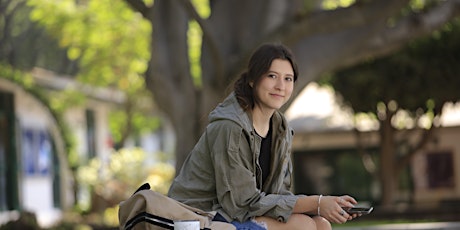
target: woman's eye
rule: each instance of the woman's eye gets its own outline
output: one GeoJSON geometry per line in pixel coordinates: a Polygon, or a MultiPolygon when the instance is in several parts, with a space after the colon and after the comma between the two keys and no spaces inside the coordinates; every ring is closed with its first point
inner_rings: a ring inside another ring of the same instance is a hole
{"type": "Polygon", "coordinates": [[[288,81],[293,81],[294,80],[293,77],[286,77],[285,80],[288,81]]]}
{"type": "Polygon", "coordinates": [[[274,74],[268,74],[268,77],[272,78],[276,78],[276,75],[274,74]]]}

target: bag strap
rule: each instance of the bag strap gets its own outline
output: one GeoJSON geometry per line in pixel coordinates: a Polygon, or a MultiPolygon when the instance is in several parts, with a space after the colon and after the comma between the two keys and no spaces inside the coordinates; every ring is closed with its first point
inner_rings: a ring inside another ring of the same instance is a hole
{"type": "Polygon", "coordinates": [[[151,188],[149,184],[150,183],[145,183],[139,187],[132,195],[133,195],[140,191],[145,190],[149,190],[151,188]]]}
{"type": "Polygon", "coordinates": [[[174,228],[174,224],[172,220],[158,216],[149,213],[143,212],[138,214],[129,220],[125,225],[124,229],[126,230],[130,230],[137,224],[142,222],[146,222],[167,229],[173,230],[174,228]]]}
{"type": "MultiPolygon", "coordinates": [[[[137,224],[143,222],[147,222],[147,223],[167,229],[172,230],[174,229],[174,222],[170,219],[154,215],[146,212],[143,212],[138,214],[127,222],[124,229],[126,230],[130,230],[137,224]]],[[[200,230],[212,230],[209,228],[204,228],[200,230]]]]}

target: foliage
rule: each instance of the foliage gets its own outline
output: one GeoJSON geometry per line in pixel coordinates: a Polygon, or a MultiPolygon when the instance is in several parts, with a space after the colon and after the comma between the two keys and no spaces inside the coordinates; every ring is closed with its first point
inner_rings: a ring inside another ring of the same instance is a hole
{"type": "Polygon", "coordinates": [[[115,142],[119,142],[123,138],[122,127],[126,126],[129,119],[133,123],[137,130],[134,134],[137,135],[144,133],[148,133],[150,131],[155,130],[161,126],[161,122],[159,117],[150,117],[145,115],[149,112],[141,111],[133,111],[132,117],[128,118],[128,114],[124,111],[119,109],[119,110],[112,111],[109,115],[109,124],[111,132],[112,137],[115,142]]]}
{"type": "MultiPolygon", "coordinates": [[[[202,31],[199,25],[196,21],[190,21],[189,24],[188,36],[189,54],[190,63],[191,67],[190,66],[191,75],[193,79],[195,86],[200,87],[202,86],[201,71],[200,59],[201,57],[202,35],[202,31]]],[[[210,13],[209,0],[192,0],[193,3],[197,10],[197,13],[203,18],[209,17],[210,13]]]]}
{"type": "Polygon", "coordinates": [[[334,76],[330,76],[321,81],[330,83],[333,87],[353,109],[357,113],[375,113],[377,118],[381,112],[387,108],[394,111],[401,109],[406,111],[408,116],[415,118],[427,113],[432,118],[440,113],[445,102],[455,102],[460,99],[456,88],[460,83],[457,74],[460,70],[457,64],[460,60],[460,23],[456,22],[448,25],[440,31],[435,31],[431,37],[417,40],[398,53],[379,59],[372,60],[357,66],[337,72],[334,76]]]}
{"type": "Polygon", "coordinates": [[[102,0],[98,1],[86,1],[80,4],[72,0],[51,1],[29,0],[28,4],[34,8],[31,14],[32,20],[37,21],[42,25],[54,36],[59,39],[61,46],[69,48],[68,55],[70,59],[79,59],[81,71],[78,76],[83,82],[101,86],[116,85],[123,90],[135,91],[143,87],[143,82],[139,75],[146,70],[146,63],[149,57],[148,47],[150,28],[148,23],[138,14],[134,13],[121,1],[102,0]]]}
{"type": "Polygon", "coordinates": [[[166,194],[174,174],[174,167],[168,163],[162,161],[158,161],[153,165],[145,165],[145,160],[146,156],[145,152],[140,149],[122,149],[111,154],[109,159],[104,161],[99,158],[94,158],[86,165],[79,167],[77,176],[82,186],[90,186],[97,195],[108,201],[109,204],[115,205],[128,197],[143,183],[148,182],[153,190],[166,194]]]}
{"type": "Polygon", "coordinates": [[[119,205],[116,205],[116,206],[109,208],[106,209],[103,214],[103,221],[104,225],[109,226],[119,226],[118,213],[119,209],[119,205]]]}
{"type": "MultiPolygon", "coordinates": [[[[146,89],[142,74],[147,70],[147,62],[150,57],[149,44],[150,25],[138,14],[131,11],[123,1],[109,1],[111,0],[77,2],[72,0],[52,1],[28,0],[28,4],[33,7],[31,14],[31,19],[39,23],[52,35],[59,40],[60,45],[68,50],[67,56],[72,60],[77,60],[79,64],[79,70],[77,80],[89,85],[115,88],[124,92],[126,96],[124,108],[111,114],[110,125],[114,141],[120,145],[131,134],[138,135],[145,131],[151,131],[159,126],[159,119],[154,119],[150,122],[152,107],[151,96],[146,89]]],[[[68,100],[63,104],[61,100],[52,102],[58,106],[69,105],[68,101],[80,100],[77,93],[67,91],[68,100]]]]}
{"type": "Polygon", "coordinates": [[[66,56],[66,50],[59,47],[56,40],[46,33],[44,29],[36,23],[29,19],[31,8],[26,6],[27,0],[9,0],[5,1],[0,1],[0,29],[3,33],[0,33],[0,60],[11,65],[15,68],[20,70],[27,71],[35,67],[41,67],[62,74],[72,75],[77,71],[76,62],[69,60],[66,56]]]}
{"type": "Polygon", "coordinates": [[[18,70],[7,64],[1,63],[0,64],[0,76],[4,78],[8,79],[16,83],[25,89],[29,89],[33,88],[34,84],[34,81],[31,75],[18,70]]]}
{"type": "Polygon", "coordinates": [[[31,229],[31,230],[35,229],[39,230],[41,229],[37,222],[36,215],[33,213],[23,211],[19,213],[19,219],[10,221],[3,225],[0,225],[0,230],[6,230],[25,229],[31,229]]]}

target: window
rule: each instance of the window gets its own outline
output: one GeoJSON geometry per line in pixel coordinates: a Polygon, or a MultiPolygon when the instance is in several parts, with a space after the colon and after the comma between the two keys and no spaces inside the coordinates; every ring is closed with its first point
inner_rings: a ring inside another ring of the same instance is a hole
{"type": "Polygon", "coordinates": [[[87,109],[86,112],[86,121],[87,135],[88,159],[94,158],[96,155],[96,144],[97,142],[96,137],[95,122],[95,118],[94,111],[87,109]]]}
{"type": "Polygon", "coordinates": [[[46,176],[50,174],[51,170],[51,165],[52,147],[51,142],[49,136],[46,131],[42,130],[35,129],[25,128],[22,133],[22,159],[24,175],[29,176],[46,176]]]}
{"type": "Polygon", "coordinates": [[[451,151],[442,151],[440,152],[434,152],[427,154],[426,161],[427,159],[427,166],[428,184],[429,188],[452,188],[455,186],[454,181],[454,172],[453,159],[453,155],[451,151]]]}

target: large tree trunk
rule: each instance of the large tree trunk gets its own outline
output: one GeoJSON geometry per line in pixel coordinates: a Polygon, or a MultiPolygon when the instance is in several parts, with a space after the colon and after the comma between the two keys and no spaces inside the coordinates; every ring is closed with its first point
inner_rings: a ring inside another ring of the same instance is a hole
{"type": "Polygon", "coordinates": [[[201,114],[200,107],[200,92],[194,88],[190,71],[190,66],[188,56],[187,34],[188,24],[188,16],[179,1],[161,1],[155,1],[151,18],[153,29],[153,33],[151,46],[152,56],[146,76],[147,86],[153,94],[158,105],[166,114],[171,121],[176,135],[176,172],[178,172],[188,153],[191,149],[197,139],[200,125],[198,119],[201,114]]]}
{"type": "Polygon", "coordinates": [[[395,131],[394,127],[392,125],[391,120],[393,117],[393,112],[387,111],[385,119],[380,122],[381,125],[380,130],[380,136],[381,140],[380,145],[381,148],[380,153],[380,172],[382,197],[381,198],[381,204],[384,208],[390,205],[395,201],[395,197],[398,191],[398,174],[395,169],[397,164],[396,160],[397,158],[396,154],[395,131]]]}

